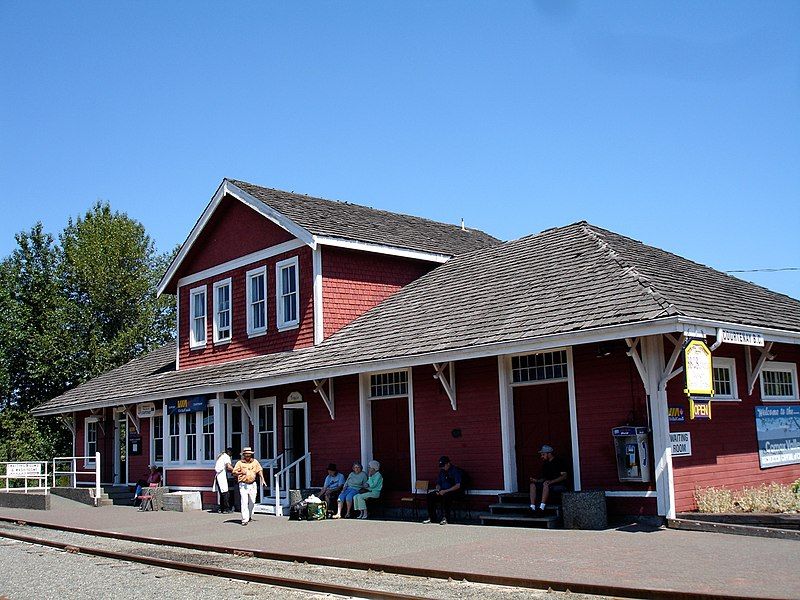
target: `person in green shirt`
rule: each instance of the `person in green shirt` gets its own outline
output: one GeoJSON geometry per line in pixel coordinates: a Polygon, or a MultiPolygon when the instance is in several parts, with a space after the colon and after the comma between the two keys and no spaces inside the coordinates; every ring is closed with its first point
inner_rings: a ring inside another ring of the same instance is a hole
{"type": "Polygon", "coordinates": [[[354,462],[352,467],[353,469],[347,478],[338,499],[338,512],[332,517],[335,519],[341,518],[343,506],[348,507],[344,518],[350,518],[353,505],[353,499],[358,494],[366,487],[367,481],[367,475],[363,471],[362,465],[358,462],[354,462]]]}
{"type": "Polygon", "coordinates": [[[368,498],[378,498],[381,492],[383,483],[383,479],[382,475],[379,471],[380,467],[380,462],[373,460],[369,462],[368,478],[365,487],[367,491],[362,493],[357,494],[354,498],[354,509],[362,511],[358,519],[368,519],[368,514],[366,500],[368,498]]]}

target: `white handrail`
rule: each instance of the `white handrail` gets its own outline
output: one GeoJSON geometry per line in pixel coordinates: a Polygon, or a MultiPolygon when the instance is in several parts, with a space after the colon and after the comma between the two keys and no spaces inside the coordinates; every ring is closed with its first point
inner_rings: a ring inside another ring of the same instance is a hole
{"type": "Polygon", "coordinates": [[[287,490],[287,498],[289,485],[288,475],[294,466],[296,481],[299,486],[300,470],[299,464],[310,459],[311,453],[307,452],[302,456],[276,473],[274,474],[275,488],[275,516],[282,516],[282,512],[280,500],[281,478],[283,478],[283,482],[287,490]]]}
{"type": "Polygon", "coordinates": [[[269,481],[269,492],[271,495],[273,486],[274,476],[274,472],[275,468],[282,470],[282,466],[284,462],[284,453],[281,453],[275,458],[270,462],[269,469],[270,474],[269,481]]]}
{"type": "Polygon", "coordinates": [[[96,452],[94,456],[78,456],[56,457],[52,459],[52,487],[58,487],[56,479],[58,475],[66,475],[70,477],[70,487],[77,487],[77,479],[79,475],[87,476],[94,474],[94,498],[95,506],[99,505],[99,500],[101,496],[101,483],[100,479],[101,467],[101,463],[100,452],[96,452]],[[84,460],[84,465],[88,465],[89,461],[94,460],[94,465],[91,469],[77,470],[77,461],[84,460]],[[57,469],[57,463],[63,463],[69,461],[71,468],[69,471],[57,469]]]}

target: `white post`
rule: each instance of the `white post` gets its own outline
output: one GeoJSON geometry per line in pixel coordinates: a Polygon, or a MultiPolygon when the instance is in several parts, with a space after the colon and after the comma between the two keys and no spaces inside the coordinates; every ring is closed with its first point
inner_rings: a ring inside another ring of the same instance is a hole
{"type": "Polygon", "coordinates": [[[101,490],[100,463],[100,453],[96,451],[95,456],[95,506],[99,506],[99,500],[101,495],[100,488],[101,490]]]}
{"type": "Polygon", "coordinates": [[[280,491],[281,487],[280,482],[280,474],[275,476],[275,516],[282,516],[282,513],[280,499],[280,491]]]}
{"type": "Polygon", "coordinates": [[[52,487],[56,487],[56,461],[54,457],[53,461],[52,474],[52,487]]]}

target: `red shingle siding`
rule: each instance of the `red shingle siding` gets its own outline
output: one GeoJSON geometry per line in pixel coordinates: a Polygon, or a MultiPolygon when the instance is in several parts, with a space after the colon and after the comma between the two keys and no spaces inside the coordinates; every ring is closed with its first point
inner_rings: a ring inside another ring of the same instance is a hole
{"type": "Polygon", "coordinates": [[[610,356],[597,357],[597,344],[582,345],[573,347],[574,372],[575,380],[582,489],[629,490],[641,491],[654,490],[652,484],[619,483],[613,439],[611,433],[613,427],[627,424],[647,426],[647,419],[644,388],[633,361],[627,356],[624,342],[620,341],[608,346],[612,351],[610,356]]]}
{"type": "Polygon", "coordinates": [[[260,250],[291,240],[294,236],[241,202],[230,197],[226,197],[222,201],[185,258],[174,279],[189,275],[260,250]]]}
{"type": "Polygon", "coordinates": [[[202,281],[180,287],[180,322],[179,327],[180,369],[225,362],[276,352],[287,351],[313,345],[313,279],[312,250],[306,246],[296,250],[236,269],[202,281]],[[295,256],[299,257],[300,323],[298,328],[281,332],[277,331],[276,302],[276,284],[275,263],[295,256]],[[246,315],[246,272],[266,264],[267,284],[267,334],[248,339],[246,315]],[[218,344],[213,343],[213,283],[228,278],[232,278],[232,338],[230,342],[218,344]],[[191,290],[206,285],[206,344],[204,348],[190,350],[188,333],[190,324],[189,298],[191,290]]]}
{"type": "Polygon", "coordinates": [[[333,247],[324,247],[322,251],[323,275],[323,307],[324,337],[329,336],[409,283],[435,268],[436,264],[384,255],[347,250],[333,247]]]}
{"type": "MultiPolygon", "coordinates": [[[[683,391],[685,383],[683,376],[679,376],[670,381],[667,388],[669,405],[683,407],[687,415],[685,423],[670,423],[671,432],[691,432],[692,456],[673,458],[677,511],[684,511],[696,509],[694,493],[696,487],[722,486],[735,489],[773,482],[788,483],[800,478],[800,465],[759,469],[755,423],[755,406],[773,404],[761,402],[760,379],[756,381],[752,396],[748,394],[746,370],[744,359],[745,347],[724,344],[714,351],[714,355],[735,358],[736,373],[740,402],[712,401],[712,419],[708,421],[691,421],[688,417],[688,401],[683,391]]],[[[775,345],[772,350],[776,361],[798,363],[800,359],[800,348],[790,345],[775,345]]],[[[753,365],[756,361],[756,350],[752,349],[753,365]]]]}
{"type": "Polygon", "coordinates": [[[496,490],[504,488],[503,479],[502,446],[500,429],[499,386],[496,357],[460,361],[455,364],[457,410],[453,411],[448,397],[438,380],[433,379],[434,369],[429,365],[413,368],[414,411],[417,478],[435,481],[439,471],[438,460],[441,455],[448,455],[454,464],[463,469],[469,475],[469,484],[472,489],[496,490]],[[461,437],[453,437],[452,432],[460,428],[461,437]]]}

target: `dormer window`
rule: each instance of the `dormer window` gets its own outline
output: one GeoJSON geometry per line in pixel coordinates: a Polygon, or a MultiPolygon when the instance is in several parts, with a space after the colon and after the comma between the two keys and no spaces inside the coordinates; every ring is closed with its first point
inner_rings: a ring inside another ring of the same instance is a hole
{"type": "Polygon", "coordinates": [[[206,342],[206,286],[195,288],[190,291],[190,348],[196,348],[204,347],[206,342]]]}
{"type": "Polygon", "coordinates": [[[231,278],[214,283],[214,343],[229,342],[232,336],[231,293],[231,278]]]}
{"type": "Polygon", "coordinates": [[[266,301],[267,294],[266,285],[266,267],[262,267],[247,272],[247,330],[249,336],[261,335],[265,333],[267,328],[266,301]]]}
{"type": "Polygon", "coordinates": [[[299,280],[298,257],[292,258],[276,263],[276,274],[277,288],[276,292],[277,310],[277,324],[278,330],[292,329],[299,325],[299,280]]]}

